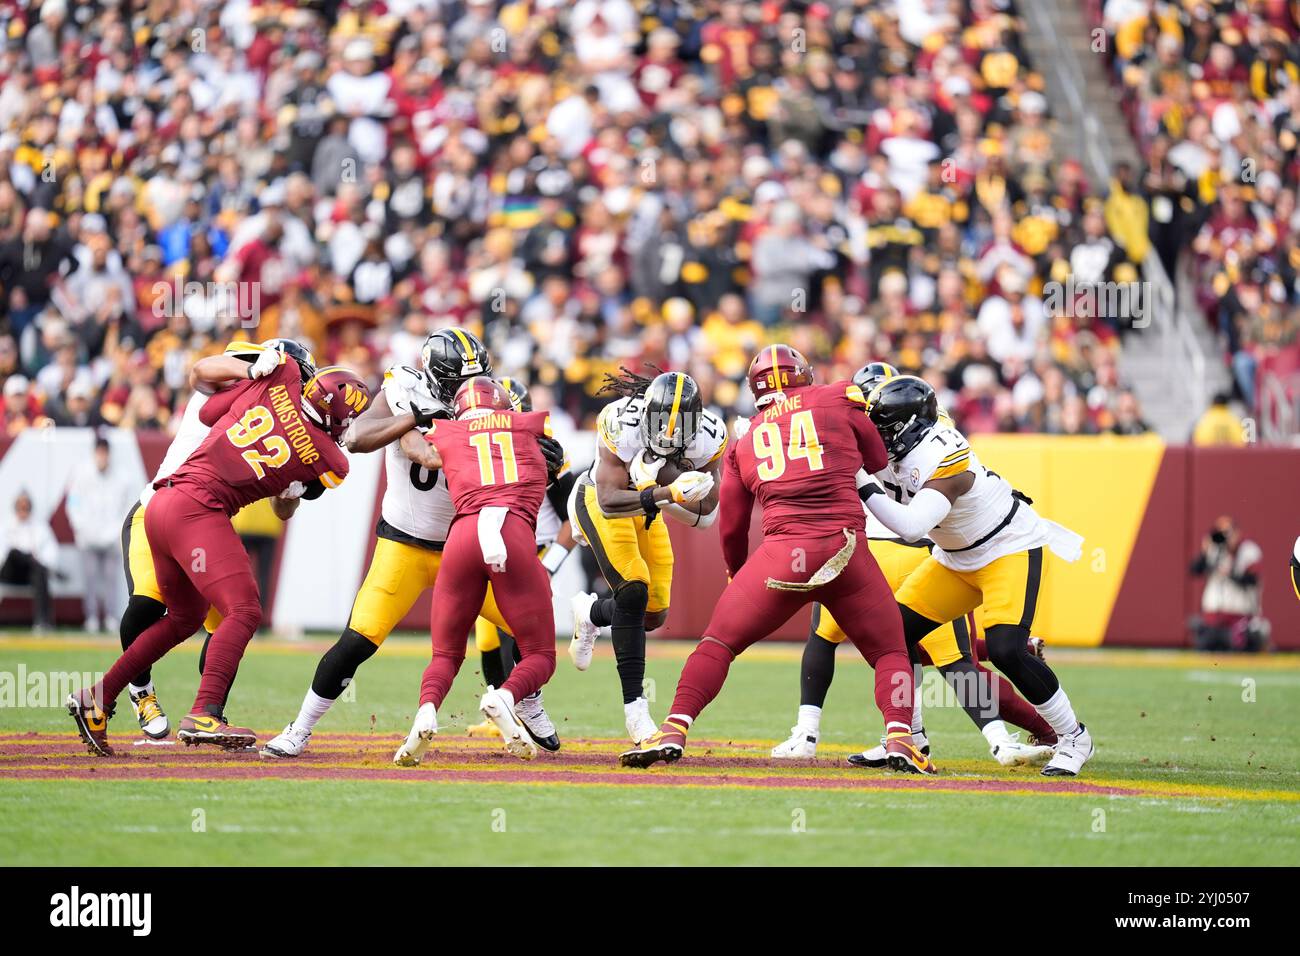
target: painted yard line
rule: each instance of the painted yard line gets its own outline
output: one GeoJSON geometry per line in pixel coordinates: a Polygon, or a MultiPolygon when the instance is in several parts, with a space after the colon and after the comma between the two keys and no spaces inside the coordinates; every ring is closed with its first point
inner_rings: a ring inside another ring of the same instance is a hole
{"type": "MultiPolygon", "coordinates": [[[[1186,650],[1061,647],[1048,643],[1049,660],[1069,665],[1132,668],[1223,668],[1234,671],[1275,670],[1300,670],[1300,654],[1286,653],[1255,655],[1209,654],[1186,650]]],[[[120,646],[115,638],[89,638],[81,635],[74,637],[50,637],[0,636],[0,650],[62,651],[115,650],[120,646]]],[[[333,645],[333,638],[322,640],[312,638],[294,641],[262,637],[249,646],[248,655],[319,655],[333,645]]],[[[757,645],[745,653],[745,660],[799,662],[802,654],[802,642],[770,642],[757,645]]],[[[385,643],[384,656],[428,659],[427,638],[393,636],[385,643]]],[[[652,640],[647,649],[648,657],[684,660],[695,647],[693,640],[652,640]]],[[[201,648],[200,642],[186,642],[171,652],[197,655],[201,648]]],[[[596,657],[613,660],[612,650],[606,645],[597,645],[596,657]]]]}

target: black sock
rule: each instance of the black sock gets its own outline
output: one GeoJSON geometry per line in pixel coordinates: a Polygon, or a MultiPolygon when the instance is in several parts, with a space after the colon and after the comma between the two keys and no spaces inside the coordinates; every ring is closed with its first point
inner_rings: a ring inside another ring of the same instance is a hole
{"type": "Polygon", "coordinates": [[[353,678],[358,667],[367,660],[378,650],[378,646],[357,632],[347,629],[321,659],[315,673],[311,690],[319,696],[329,700],[336,700],[341,694],[347,682],[353,678]]]}
{"type": "Polygon", "coordinates": [[[615,654],[625,705],[634,701],[644,695],[645,656],[646,637],[645,616],[648,599],[648,586],[642,582],[636,581],[624,584],[614,598],[614,609],[611,627],[611,641],[615,654]]]}
{"type": "Polygon", "coordinates": [[[507,678],[500,646],[488,650],[481,651],[481,666],[484,683],[498,689],[507,678]]]}
{"type": "Polygon", "coordinates": [[[959,704],[979,730],[999,717],[988,673],[981,671],[974,662],[969,660],[959,660],[938,669],[952,689],[959,704]]]}
{"type": "Polygon", "coordinates": [[[996,625],[986,630],[986,643],[991,663],[1001,671],[1026,700],[1035,705],[1042,705],[1053,696],[1060,687],[1058,678],[1047,664],[1029,651],[1027,644],[1029,634],[1028,629],[1014,625],[996,625]]]}
{"type": "Polygon", "coordinates": [[[612,625],[616,606],[613,596],[595,601],[590,612],[590,619],[593,624],[602,627],[612,625]]]}
{"type": "MultiPolygon", "coordinates": [[[[123,651],[127,650],[138,636],[164,616],[166,612],[166,605],[149,597],[136,595],[130,598],[121,618],[119,629],[120,640],[123,651]]],[[[147,686],[151,679],[151,669],[147,668],[131,679],[131,684],[138,687],[147,686]]]]}
{"type": "Polygon", "coordinates": [[[801,687],[800,705],[823,706],[834,676],[836,644],[813,633],[807,640],[802,658],[800,679],[801,687]]]}

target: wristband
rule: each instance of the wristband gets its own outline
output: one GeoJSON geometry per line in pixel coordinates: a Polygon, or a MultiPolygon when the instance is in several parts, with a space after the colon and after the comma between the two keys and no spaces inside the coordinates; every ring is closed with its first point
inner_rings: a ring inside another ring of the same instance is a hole
{"type": "Polygon", "coordinates": [[[552,542],[546,549],[541,558],[541,563],[548,573],[554,575],[570,552],[570,549],[557,542],[552,542]]]}
{"type": "Polygon", "coordinates": [[[874,483],[868,483],[858,489],[858,493],[861,500],[864,504],[875,494],[883,494],[884,490],[878,485],[874,483]]]}

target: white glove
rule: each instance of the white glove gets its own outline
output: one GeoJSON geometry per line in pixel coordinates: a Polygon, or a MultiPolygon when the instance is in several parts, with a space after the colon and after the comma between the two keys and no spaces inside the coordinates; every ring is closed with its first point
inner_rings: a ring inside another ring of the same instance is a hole
{"type": "Polygon", "coordinates": [[[257,379],[269,375],[276,370],[283,361],[284,353],[275,348],[268,348],[263,350],[252,364],[250,371],[250,378],[257,379]]]}
{"type": "Polygon", "coordinates": [[[694,471],[690,471],[681,474],[669,487],[673,502],[680,504],[693,504],[705,499],[714,487],[714,479],[710,474],[694,471]]]}
{"type": "Polygon", "coordinates": [[[652,462],[645,461],[645,450],[641,450],[632,460],[629,464],[629,473],[634,486],[639,491],[656,485],[659,472],[667,459],[657,458],[652,462]]]}
{"type": "Polygon", "coordinates": [[[540,559],[543,566],[549,574],[554,575],[570,552],[570,549],[556,541],[551,543],[545,550],[540,559]]]}
{"type": "Polygon", "coordinates": [[[287,488],[277,496],[283,500],[294,500],[299,498],[305,493],[307,485],[302,482],[298,481],[292,481],[287,488]]]}
{"type": "Polygon", "coordinates": [[[746,435],[751,428],[751,419],[742,416],[737,418],[733,424],[733,431],[736,438],[740,438],[746,435]]]}

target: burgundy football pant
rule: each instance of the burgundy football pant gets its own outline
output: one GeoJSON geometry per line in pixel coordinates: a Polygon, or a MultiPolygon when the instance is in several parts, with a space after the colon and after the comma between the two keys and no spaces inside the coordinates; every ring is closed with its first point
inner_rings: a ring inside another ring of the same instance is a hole
{"type": "Polygon", "coordinates": [[[812,591],[777,590],[766,587],[768,577],[783,581],[805,581],[846,543],[842,534],[817,538],[766,538],[757,551],[750,556],[719,599],[703,639],[689,657],[681,675],[670,713],[694,718],[714,699],[725,681],[731,661],[752,644],[767,636],[805,605],[817,601],[827,608],[875,672],[875,699],[887,725],[894,723],[910,729],[913,693],[913,677],[897,605],[880,568],[868,549],[866,534],[857,531],[857,548],[845,570],[830,583],[812,591]]]}
{"type": "Polygon", "coordinates": [[[204,622],[209,606],[215,606],[224,617],[209,642],[199,689],[191,713],[203,713],[208,706],[223,707],[246,646],[262,621],[259,594],[246,551],[225,512],[202,505],[179,488],[162,487],[149,502],[145,515],[145,530],[153,556],[156,576],[168,614],[144,631],[119,658],[102,680],[101,697],[104,705],[116,699],[130,679],[163,657],[168,651],[194,634],[204,622]]]}
{"type": "Polygon", "coordinates": [[[554,620],[549,576],[539,560],[534,530],[519,516],[509,513],[501,531],[507,550],[506,571],[494,572],[484,561],[477,534],[477,514],[456,519],[449,533],[433,591],[431,617],[432,658],[423,675],[420,702],[440,707],[465,657],[467,639],[491,582],[495,601],[522,655],[502,686],[517,701],[541,689],[554,673],[556,662],[554,620]]]}

